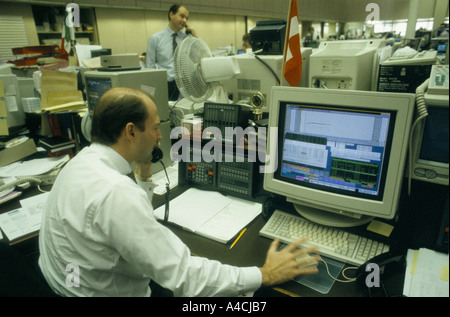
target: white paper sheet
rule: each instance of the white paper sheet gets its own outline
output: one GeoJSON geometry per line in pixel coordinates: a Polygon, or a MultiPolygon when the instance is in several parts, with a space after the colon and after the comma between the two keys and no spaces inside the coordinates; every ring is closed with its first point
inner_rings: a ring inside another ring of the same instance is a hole
{"type": "Polygon", "coordinates": [[[66,162],[70,159],[68,155],[64,155],[66,156],[44,158],[25,161],[16,162],[0,168],[0,177],[18,177],[39,175],[44,174],[48,172],[59,165],[66,162]]]}
{"type": "Polygon", "coordinates": [[[407,257],[407,265],[405,275],[403,294],[409,297],[449,297],[449,259],[448,254],[446,254],[423,248],[417,250],[408,250],[407,257]]]}
{"type": "MultiPolygon", "coordinates": [[[[231,239],[257,216],[261,213],[262,204],[251,202],[229,196],[225,196],[218,192],[200,190],[195,188],[191,188],[176,198],[170,201],[169,216],[169,222],[174,223],[200,235],[222,243],[226,243],[231,239]]],[[[154,214],[157,219],[164,219],[165,206],[164,205],[154,211],[154,214]]]]}
{"type": "Polygon", "coordinates": [[[10,241],[17,239],[31,233],[39,231],[42,219],[42,212],[44,208],[48,193],[44,193],[21,201],[22,208],[16,209],[0,215],[0,226],[3,231],[10,241]]]}

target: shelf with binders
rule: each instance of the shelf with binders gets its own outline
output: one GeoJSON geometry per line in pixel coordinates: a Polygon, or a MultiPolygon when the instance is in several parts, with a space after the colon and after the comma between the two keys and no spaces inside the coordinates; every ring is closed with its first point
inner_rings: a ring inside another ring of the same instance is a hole
{"type": "MultiPolygon", "coordinates": [[[[37,35],[41,44],[61,45],[62,28],[64,23],[65,15],[65,6],[32,5],[32,11],[36,27],[37,35]]],[[[99,43],[95,17],[94,8],[81,7],[79,14],[79,26],[75,28],[75,37],[79,44],[88,45],[95,45],[99,43]]]]}
{"type": "Polygon", "coordinates": [[[26,124],[30,132],[30,137],[34,139],[37,146],[39,146],[46,150],[49,156],[57,156],[67,154],[72,157],[78,153],[81,149],[89,144],[81,132],[81,117],[76,113],[66,112],[68,113],[61,113],[27,114],[26,124]],[[42,143],[41,140],[47,139],[50,137],[60,137],[67,140],[68,144],[60,144],[56,148],[55,146],[51,147],[42,143]]]}
{"type": "Polygon", "coordinates": [[[70,157],[73,157],[73,149],[77,146],[74,140],[61,136],[51,136],[53,137],[40,138],[38,145],[46,150],[47,150],[49,156],[58,156],[66,154],[69,154],[70,157]]]}

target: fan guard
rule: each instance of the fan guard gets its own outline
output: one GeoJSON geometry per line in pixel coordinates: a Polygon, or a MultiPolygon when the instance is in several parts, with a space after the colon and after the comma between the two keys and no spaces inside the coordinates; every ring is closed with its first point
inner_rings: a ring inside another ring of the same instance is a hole
{"type": "Polygon", "coordinates": [[[211,84],[204,81],[201,72],[201,58],[212,57],[212,53],[207,45],[203,40],[189,36],[180,43],[177,47],[174,54],[175,76],[176,83],[182,95],[190,99],[195,102],[202,102],[209,98],[213,93],[214,89],[211,84]]]}

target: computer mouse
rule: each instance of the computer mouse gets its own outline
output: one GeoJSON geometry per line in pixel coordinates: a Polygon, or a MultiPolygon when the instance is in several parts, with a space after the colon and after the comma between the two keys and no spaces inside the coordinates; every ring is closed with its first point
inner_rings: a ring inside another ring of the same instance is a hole
{"type": "Polygon", "coordinates": [[[299,264],[298,268],[300,269],[304,269],[313,266],[317,266],[318,264],[318,262],[314,257],[307,254],[304,254],[297,257],[296,258],[297,262],[305,262],[300,264],[299,264]]]}

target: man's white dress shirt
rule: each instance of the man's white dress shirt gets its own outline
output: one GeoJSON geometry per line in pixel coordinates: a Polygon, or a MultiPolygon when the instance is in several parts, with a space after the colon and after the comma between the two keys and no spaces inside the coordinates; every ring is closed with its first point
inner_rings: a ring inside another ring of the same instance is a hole
{"type": "Polygon", "coordinates": [[[153,280],[162,286],[173,291],[175,296],[239,296],[247,292],[252,293],[260,287],[262,279],[260,270],[256,267],[241,268],[225,265],[213,260],[192,256],[187,246],[171,231],[155,220],[151,201],[154,184],[150,182],[135,182],[127,175],[131,173],[131,167],[127,161],[110,147],[94,143],[77,154],[63,169],[58,176],[50,194],[43,216],[39,239],[40,249],[39,265],[48,283],[55,292],[64,296],[150,296],[149,281],[153,280]]]}

